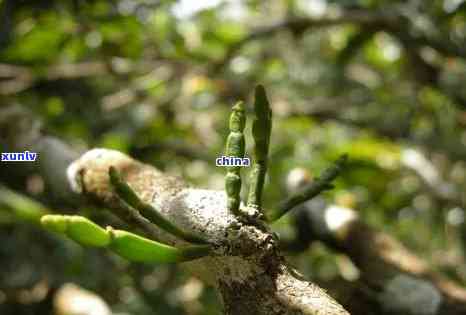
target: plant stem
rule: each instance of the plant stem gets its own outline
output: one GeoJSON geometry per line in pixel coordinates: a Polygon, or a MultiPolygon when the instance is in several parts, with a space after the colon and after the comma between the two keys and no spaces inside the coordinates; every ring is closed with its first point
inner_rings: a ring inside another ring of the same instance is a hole
{"type": "MultiPolygon", "coordinates": [[[[229,126],[230,132],[227,139],[226,148],[226,155],[229,157],[233,157],[244,158],[245,150],[245,141],[243,132],[245,127],[246,120],[244,107],[242,102],[239,102],[233,106],[231,116],[230,114],[229,126]]],[[[241,201],[240,199],[241,185],[240,166],[227,166],[227,173],[225,179],[225,187],[227,195],[227,206],[229,210],[236,215],[240,215],[239,209],[241,201]]]]}
{"type": "Polygon", "coordinates": [[[142,216],[146,218],[151,222],[163,230],[182,239],[191,243],[205,244],[209,243],[206,240],[199,236],[183,230],[168,220],[156,209],[150,204],[141,200],[134,191],[121,177],[116,168],[110,166],[109,172],[110,180],[115,189],[115,191],[119,197],[131,207],[140,212],[142,216]]]}
{"type": "Polygon", "coordinates": [[[317,178],[307,185],[302,189],[281,202],[279,204],[274,212],[268,216],[268,221],[271,222],[276,221],[293,208],[298,205],[313,198],[318,195],[322,192],[333,188],[331,183],[341,172],[345,166],[348,158],[346,154],[344,154],[335,161],[333,165],[326,169],[319,178],[317,178]]]}
{"type": "Polygon", "coordinates": [[[250,189],[248,199],[248,205],[257,209],[260,209],[262,205],[262,193],[264,185],[266,172],[267,172],[268,154],[272,124],[272,112],[266,94],[264,87],[262,85],[258,85],[255,90],[255,100],[254,104],[255,118],[253,122],[252,132],[255,144],[254,147],[254,162],[250,177],[250,189]]]}

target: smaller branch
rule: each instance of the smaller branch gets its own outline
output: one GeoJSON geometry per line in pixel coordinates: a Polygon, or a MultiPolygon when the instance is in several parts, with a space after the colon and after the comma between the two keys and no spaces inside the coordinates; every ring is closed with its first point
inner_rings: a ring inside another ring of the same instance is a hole
{"type": "Polygon", "coordinates": [[[461,194],[459,190],[454,184],[449,182],[442,177],[442,175],[436,167],[421,151],[414,149],[403,149],[401,153],[400,162],[402,166],[414,172],[422,181],[427,189],[439,200],[445,202],[453,203],[462,206],[464,202],[461,197],[461,194]]]}
{"type": "Polygon", "coordinates": [[[109,61],[89,61],[77,63],[61,63],[48,65],[41,73],[31,67],[0,63],[0,95],[13,95],[34,87],[39,81],[74,80],[84,78],[113,74],[114,75],[125,75],[133,73],[144,73],[154,69],[160,64],[170,63],[174,68],[182,66],[173,60],[157,60],[141,61],[135,63],[125,60],[115,58],[109,61]]]}
{"type": "Polygon", "coordinates": [[[0,81],[0,95],[10,95],[18,93],[28,89],[41,80],[52,81],[60,79],[77,79],[85,77],[96,76],[106,74],[112,71],[111,65],[104,62],[94,61],[86,62],[72,64],[58,64],[48,66],[44,74],[37,73],[29,67],[6,64],[0,64],[0,78],[5,80],[0,81]]]}
{"type": "Polygon", "coordinates": [[[258,209],[261,209],[262,205],[262,193],[265,180],[265,176],[267,171],[268,154],[272,124],[272,112],[263,86],[257,85],[255,92],[255,97],[254,108],[256,116],[253,123],[252,131],[255,144],[254,147],[254,163],[250,178],[250,189],[248,199],[248,206],[258,209]]]}
{"type": "Polygon", "coordinates": [[[369,25],[374,25],[379,23],[383,20],[389,20],[392,18],[385,14],[366,11],[368,10],[348,10],[337,16],[330,16],[317,19],[304,17],[281,21],[272,25],[260,27],[250,32],[250,33],[230,47],[223,59],[213,65],[212,72],[216,73],[226,66],[228,63],[236,54],[244,46],[250,42],[271,36],[283,30],[289,30],[295,33],[301,33],[313,27],[327,27],[345,24],[358,24],[362,26],[369,25]]]}
{"type": "Polygon", "coordinates": [[[275,211],[268,217],[268,221],[272,222],[277,220],[285,214],[296,206],[315,197],[324,191],[333,188],[333,187],[330,183],[339,175],[345,166],[347,162],[348,156],[345,154],[336,160],[332,166],[325,170],[321,176],[310,183],[306,186],[300,191],[293,194],[282,202],[280,202],[275,211]]]}
{"type": "MultiPolygon", "coordinates": [[[[229,124],[230,134],[228,135],[226,147],[226,155],[233,158],[237,157],[243,159],[245,152],[245,141],[243,132],[245,127],[246,120],[244,107],[242,102],[239,102],[233,106],[229,124]]],[[[227,166],[227,173],[225,179],[225,187],[227,195],[227,206],[230,211],[236,215],[240,215],[239,207],[241,202],[240,198],[241,186],[240,166],[227,166]]]]}
{"type": "Polygon", "coordinates": [[[186,241],[192,243],[205,244],[209,243],[206,240],[199,236],[185,231],[178,227],[168,220],[156,209],[152,205],[141,200],[130,186],[126,182],[122,180],[120,175],[114,167],[110,167],[109,172],[110,180],[119,198],[131,208],[131,210],[141,215],[160,228],[165,231],[186,241]]]}
{"type": "Polygon", "coordinates": [[[147,218],[143,216],[135,209],[122,200],[120,198],[119,206],[111,210],[115,215],[122,220],[132,228],[138,228],[148,237],[154,240],[158,240],[160,234],[156,226],[150,222],[147,218]]]}

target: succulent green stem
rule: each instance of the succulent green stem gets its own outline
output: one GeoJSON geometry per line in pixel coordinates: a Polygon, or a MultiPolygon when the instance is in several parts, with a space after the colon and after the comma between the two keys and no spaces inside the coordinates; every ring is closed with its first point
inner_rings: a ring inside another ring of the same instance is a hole
{"type": "Polygon", "coordinates": [[[33,223],[37,224],[41,217],[49,212],[45,207],[38,202],[30,198],[25,195],[18,193],[0,184],[0,204],[5,204],[12,212],[18,219],[24,220],[33,223]]]}
{"type": "Polygon", "coordinates": [[[155,207],[148,203],[141,200],[133,189],[123,180],[118,172],[114,167],[110,167],[109,172],[110,180],[118,196],[131,207],[140,212],[141,215],[163,230],[188,242],[199,244],[208,244],[208,241],[197,235],[183,230],[165,218],[155,207]]]}
{"type": "Polygon", "coordinates": [[[106,247],[122,257],[134,262],[159,263],[170,263],[187,261],[203,257],[210,254],[212,249],[210,245],[193,245],[180,248],[174,247],[151,240],[124,230],[117,230],[110,227],[104,229],[88,219],[81,216],[55,215],[46,215],[41,218],[41,222],[44,227],[56,233],[63,234],[80,244],[85,246],[100,247],[106,247]]]}
{"type": "MultiPolygon", "coordinates": [[[[242,102],[239,102],[233,106],[231,116],[230,114],[229,126],[230,132],[227,139],[226,148],[226,156],[233,157],[243,158],[245,153],[245,141],[243,132],[245,127],[246,120],[244,106],[242,102]]],[[[227,206],[230,211],[237,215],[240,215],[239,209],[240,203],[241,182],[240,167],[238,166],[228,166],[225,181],[225,185],[227,196],[227,206]]]]}
{"type": "Polygon", "coordinates": [[[276,209],[273,213],[267,216],[268,221],[271,222],[276,221],[293,208],[298,205],[313,198],[322,192],[333,188],[331,183],[341,172],[346,165],[348,158],[346,154],[344,154],[335,161],[333,165],[326,169],[319,178],[317,178],[307,185],[302,189],[298,192],[292,195],[280,203],[276,209]]]}
{"type": "Polygon", "coordinates": [[[262,193],[264,185],[265,177],[267,170],[268,158],[268,154],[272,124],[272,112],[266,94],[264,87],[262,85],[258,85],[255,90],[255,98],[254,105],[255,117],[252,128],[252,132],[255,144],[254,147],[254,162],[250,177],[250,187],[248,199],[248,206],[260,209],[262,206],[262,193]]]}

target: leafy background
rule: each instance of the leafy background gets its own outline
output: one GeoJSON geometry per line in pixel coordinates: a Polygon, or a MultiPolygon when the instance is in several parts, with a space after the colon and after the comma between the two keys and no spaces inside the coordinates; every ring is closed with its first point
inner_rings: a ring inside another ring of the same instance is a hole
{"type": "MultiPolygon", "coordinates": [[[[301,166],[315,176],[343,151],[350,155],[350,167],[338,180],[335,189],[324,194],[326,201],[357,209],[365,222],[396,237],[436,269],[462,284],[466,284],[464,204],[466,183],[466,68],[464,46],[466,35],[465,2],[460,0],[430,1],[327,0],[246,1],[66,0],[60,1],[0,0],[0,106],[19,104],[32,110],[43,122],[43,129],[82,150],[89,147],[104,147],[120,150],[170,173],[183,176],[193,185],[223,190],[224,169],[215,167],[215,158],[223,153],[229,109],[236,100],[246,100],[250,114],[252,91],[258,82],[266,86],[274,111],[270,165],[265,192],[265,207],[270,209],[287,195],[286,178],[291,170],[301,166]],[[403,30],[378,24],[331,23],[307,27],[279,25],[281,21],[301,18],[320,20],[357,9],[377,17],[384,13],[399,16],[403,30]],[[260,32],[273,25],[278,26],[270,32],[260,32]]],[[[0,209],[0,314],[49,314],[51,310],[50,293],[63,283],[72,282],[98,293],[119,314],[218,314],[220,305],[213,291],[178,267],[133,265],[107,252],[82,248],[69,241],[48,234],[21,215],[21,204],[12,207],[4,202],[0,209]]],[[[339,277],[354,280],[358,271],[346,257],[315,241],[309,249],[289,259],[307,277],[324,281],[339,277]]],[[[32,174],[26,183],[16,183],[15,188],[41,202],[48,196],[41,188],[41,179],[32,174]]],[[[290,237],[296,232],[288,217],[273,225],[283,238],[290,237]]],[[[84,209],[78,211],[98,219],[103,209],[84,209]]]]}

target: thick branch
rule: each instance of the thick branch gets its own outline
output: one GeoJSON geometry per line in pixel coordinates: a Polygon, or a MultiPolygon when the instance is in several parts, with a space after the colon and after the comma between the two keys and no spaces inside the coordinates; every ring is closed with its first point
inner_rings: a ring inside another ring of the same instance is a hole
{"type": "MultiPolygon", "coordinates": [[[[266,315],[281,314],[343,315],[348,313],[322,290],[310,283],[293,277],[286,267],[284,260],[278,251],[276,241],[272,234],[262,228],[240,222],[227,209],[225,192],[191,188],[186,185],[181,179],[164,174],[151,166],[138,162],[119,152],[102,149],[91,150],[70,164],[70,157],[76,156],[75,152],[55,139],[42,135],[38,129],[32,135],[29,128],[19,128],[18,124],[12,124],[9,119],[0,120],[0,129],[6,145],[14,150],[34,150],[39,152],[39,160],[38,164],[30,163],[30,169],[43,175],[49,188],[57,190],[66,204],[71,196],[79,202],[83,202],[79,195],[84,196],[95,204],[104,206],[111,209],[118,209],[120,203],[109,183],[108,171],[111,165],[119,171],[125,181],[137,192],[141,199],[157,208],[165,217],[184,230],[203,235],[211,242],[217,244],[215,255],[186,263],[186,267],[207,282],[215,286],[221,295],[226,314],[262,314],[266,315]]],[[[162,231],[158,231],[160,241],[175,245],[183,245],[182,241],[162,231]]],[[[18,112],[16,123],[22,117],[18,112]]]]}

